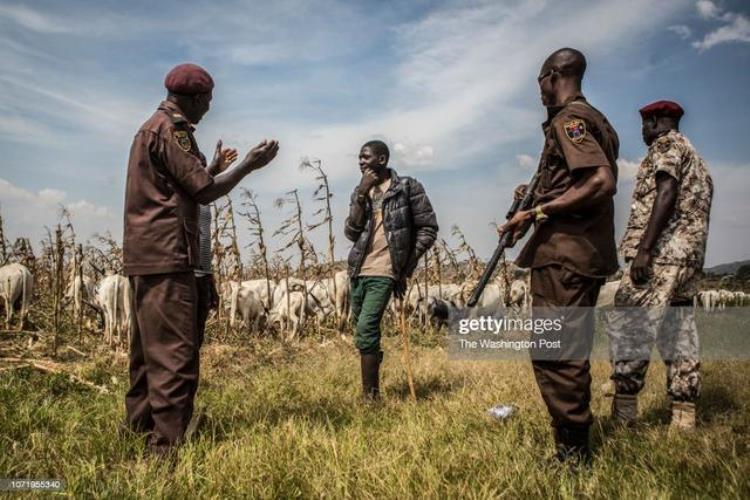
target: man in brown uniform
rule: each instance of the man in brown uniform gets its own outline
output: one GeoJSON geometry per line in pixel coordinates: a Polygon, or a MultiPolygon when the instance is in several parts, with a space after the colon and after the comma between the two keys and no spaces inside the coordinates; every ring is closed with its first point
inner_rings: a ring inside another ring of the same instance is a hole
{"type": "Polygon", "coordinates": [[[209,109],[214,84],[212,78],[204,69],[192,64],[183,64],[174,68],[164,80],[169,95],[135,135],[130,154],[125,197],[123,251],[124,272],[130,278],[135,314],[130,355],[130,388],[125,397],[127,426],[133,431],[148,433],[148,449],[158,455],[165,455],[181,442],[193,411],[193,401],[198,379],[197,293],[194,269],[198,263],[198,203],[207,204],[226,194],[251,172],[264,166],[274,158],[278,150],[277,141],[263,141],[251,150],[239,165],[213,177],[193,135],[194,127],[209,109]]]}
{"type": "MultiPolygon", "coordinates": [[[[613,196],[616,191],[618,136],[604,115],[590,105],[581,93],[581,82],[586,66],[585,56],[577,50],[565,48],[555,52],[544,62],[538,78],[542,100],[548,111],[548,119],[543,125],[545,142],[539,165],[540,180],[534,194],[534,209],[517,213],[500,231],[513,231],[515,240],[520,239],[534,220],[535,231],[518,257],[517,265],[531,269],[531,289],[535,311],[547,308],[564,308],[564,328],[561,333],[562,349],[550,357],[548,352],[532,351],[532,364],[537,382],[552,419],[558,460],[589,458],[588,434],[592,419],[590,407],[590,364],[588,359],[593,335],[593,307],[604,279],[618,269],[614,236],[614,211],[613,196]]],[[[517,197],[525,190],[525,186],[518,186],[517,197]]]]}

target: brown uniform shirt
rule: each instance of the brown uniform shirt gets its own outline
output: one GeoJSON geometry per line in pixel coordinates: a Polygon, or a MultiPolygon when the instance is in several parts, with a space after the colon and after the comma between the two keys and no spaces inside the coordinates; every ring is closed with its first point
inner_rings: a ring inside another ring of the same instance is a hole
{"type": "Polygon", "coordinates": [[[206,160],[198,149],[193,133],[193,129],[176,104],[164,100],[151,118],[144,123],[136,134],[131,148],[127,177],[125,199],[123,248],[124,271],[125,275],[145,275],[189,271],[198,265],[199,253],[198,206],[194,197],[198,192],[213,183],[213,177],[205,170],[206,160]]]}
{"type": "MultiPolygon", "coordinates": [[[[576,171],[609,165],[616,179],[619,142],[617,134],[604,115],[589,104],[582,95],[578,94],[570,99],[560,108],[549,110],[551,116],[543,125],[545,141],[539,164],[540,179],[535,194],[534,205],[543,204],[561,195],[575,182],[576,171]]],[[[551,216],[547,221],[538,225],[517,259],[517,265],[527,268],[538,268],[553,264],[557,264],[584,276],[603,277],[614,273],[618,267],[614,229],[614,201],[609,199],[596,206],[570,213],[551,216]]]]}

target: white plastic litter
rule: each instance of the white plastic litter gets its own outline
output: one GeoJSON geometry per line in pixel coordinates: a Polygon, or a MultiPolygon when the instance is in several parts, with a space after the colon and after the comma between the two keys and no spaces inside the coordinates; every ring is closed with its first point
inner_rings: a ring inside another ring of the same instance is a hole
{"type": "Polygon", "coordinates": [[[489,416],[493,419],[501,421],[507,419],[515,413],[517,409],[514,405],[505,404],[502,404],[491,407],[487,412],[489,416]]]}

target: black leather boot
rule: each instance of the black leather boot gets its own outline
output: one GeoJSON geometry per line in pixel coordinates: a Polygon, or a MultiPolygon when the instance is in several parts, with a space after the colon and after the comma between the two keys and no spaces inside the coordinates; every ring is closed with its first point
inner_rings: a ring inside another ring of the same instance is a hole
{"type": "Polygon", "coordinates": [[[589,445],[589,427],[569,427],[561,426],[555,428],[555,434],[556,452],[555,457],[559,462],[575,466],[581,464],[589,464],[591,460],[591,451],[589,445]]]}
{"type": "Polygon", "coordinates": [[[618,393],[613,397],[612,408],[612,418],[619,424],[629,426],[633,426],[636,421],[638,412],[637,395],[622,394],[618,393]]]}
{"type": "Polygon", "coordinates": [[[379,400],[379,368],[383,358],[383,351],[369,354],[361,354],[361,369],[363,392],[363,397],[366,402],[371,402],[379,400]]]}

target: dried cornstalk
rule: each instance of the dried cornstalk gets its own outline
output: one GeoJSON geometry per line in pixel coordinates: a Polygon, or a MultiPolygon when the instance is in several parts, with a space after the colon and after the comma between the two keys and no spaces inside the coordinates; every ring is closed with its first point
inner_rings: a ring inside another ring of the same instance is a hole
{"type": "Polygon", "coordinates": [[[2,213],[0,211],[0,266],[4,265],[7,263],[9,255],[7,249],[8,243],[9,243],[5,236],[4,229],[4,222],[2,217],[2,213]]]}
{"type": "MultiPolygon", "coordinates": [[[[333,297],[334,303],[337,296],[337,284],[335,278],[335,238],[333,230],[333,220],[331,206],[331,199],[333,195],[331,192],[327,174],[323,171],[321,160],[304,158],[301,163],[300,167],[314,170],[316,174],[316,179],[319,183],[314,192],[313,197],[315,201],[322,202],[323,206],[314,213],[314,216],[323,215],[322,219],[308,226],[308,231],[313,230],[322,225],[327,224],[328,232],[328,255],[329,273],[331,278],[333,289],[333,297]]],[[[337,325],[339,324],[339,312],[337,308],[334,308],[334,318],[337,325]]]]}
{"type": "Polygon", "coordinates": [[[467,255],[470,272],[469,273],[469,278],[474,278],[478,277],[480,273],[479,261],[474,250],[467,241],[464,234],[460,229],[458,225],[453,225],[451,228],[451,235],[459,240],[459,245],[457,251],[465,253],[467,255]]]}
{"type": "Polygon", "coordinates": [[[283,221],[281,227],[274,232],[274,236],[281,235],[290,237],[281,249],[281,252],[295,245],[297,246],[300,254],[299,267],[299,276],[303,283],[303,303],[304,311],[308,311],[308,295],[306,279],[307,277],[306,267],[308,259],[318,259],[311,244],[306,238],[302,220],[302,206],[299,197],[298,190],[295,189],[286,193],[285,197],[277,199],[275,202],[276,208],[281,208],[289,204],[293,204],[293,209],[288,218],[283,221]]]}
{"type": "Polygon", "coordinates": [[[256,239],[247,245],[250,246],[256,244],[258,248],[258,253],[256,258],[259,262],[265,279],[268,298],[268,306],[270,310],[273,307],[271,289],[271,281],[270,268],[268,260],[268,250],[265,241],[264,235],[265,233],[255,195],[252,191],[242,188],[241,194],[243,201],[241,205],[245,210],[238,214],[248,220],[250,234],[256,239]]]}
{"type": "Polygon", "coordinates": [[[54,318],[53,323],[54,327],[53,346],[53,352],[56,356],[58,347],[60,328],[61,310],[63,290],[64,282],[63,284],[64,275],[63,271],[64,261],[64,253],[63,232],[59,223],[55,232],[55,257],[54,303],[54,318]]]}

